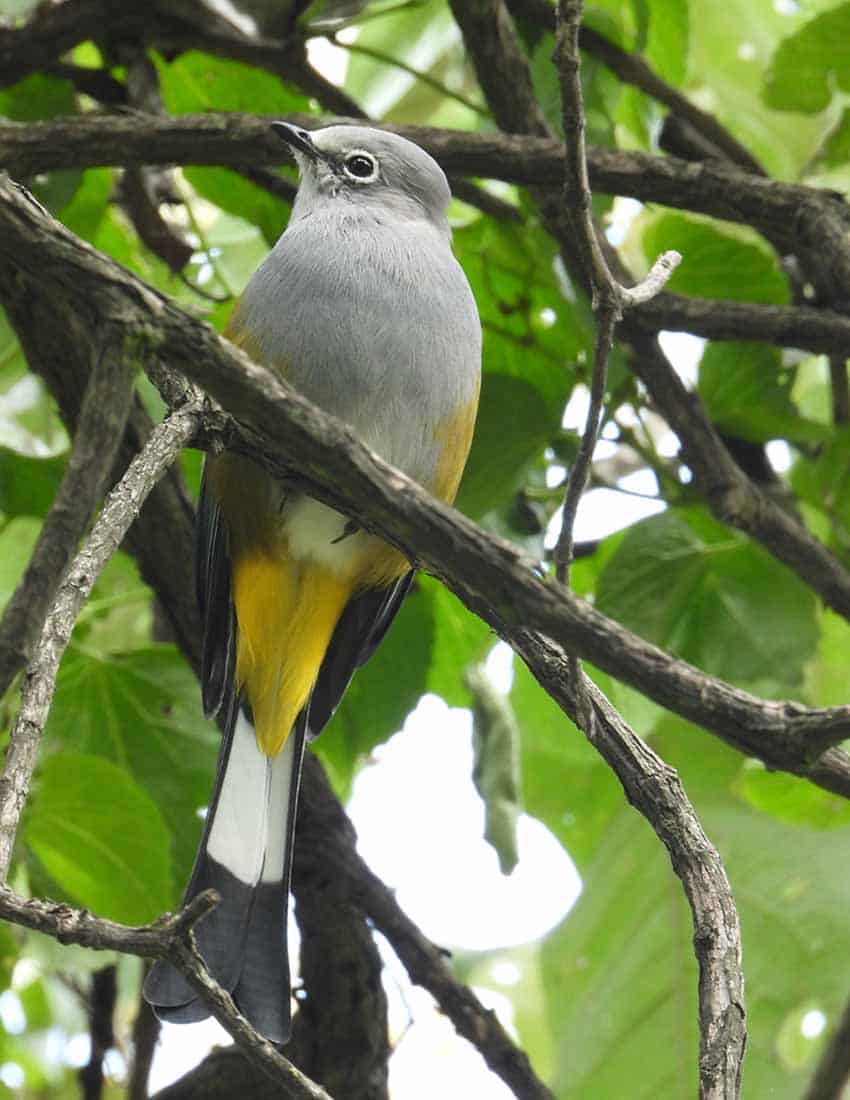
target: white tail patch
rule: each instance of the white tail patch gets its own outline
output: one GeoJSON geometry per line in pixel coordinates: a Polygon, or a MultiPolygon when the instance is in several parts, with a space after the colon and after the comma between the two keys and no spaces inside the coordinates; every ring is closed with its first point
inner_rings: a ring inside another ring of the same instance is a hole
{"type": "Polygon", "coordinates": [[[287,848],[289,802],[292,789],[297,737],[290,734],[279,756],[272,758],[263,753],[257,745],[254,728],[240,711],[235,726],[228,761],[207,843],[208,854],[246,885],[281,880],[287,848]]]}

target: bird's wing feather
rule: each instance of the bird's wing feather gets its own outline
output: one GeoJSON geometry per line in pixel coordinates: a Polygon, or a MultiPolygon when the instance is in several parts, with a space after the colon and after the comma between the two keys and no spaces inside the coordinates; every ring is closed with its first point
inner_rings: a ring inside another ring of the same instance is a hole
{"type": "Polygon", "coordinates": [[[203,706],[206,716],[211,717],[221,712],[235,715],[236,691],[236,622],[232,593],[231,566],[227,543],[227,534],[220,507],[210,486],[205,465],[196,524],[195,567],[196,593],[202,621],[203,637],[201,677],[203,706]]]}
{"type": "Polygon", "coordinates": [[[386,634],[412,584],[414,571],[410,570],[390,586],[366,590],[349,601],[339,620],[322,664],[311,698],[309,727],[311,739],[318,736],[333,714],[354,674],[371,656],[386,634]]]}

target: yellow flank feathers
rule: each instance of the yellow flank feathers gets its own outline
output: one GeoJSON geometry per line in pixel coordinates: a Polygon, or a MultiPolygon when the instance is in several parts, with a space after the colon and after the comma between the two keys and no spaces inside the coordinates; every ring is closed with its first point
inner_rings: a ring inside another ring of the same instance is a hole
{"type": "Polygon", "coordinates": [[[477,413],[480,387],[476,387],[473,397],[455,412],[437,425],[434,435],[440,449],[436,472],[432,483],[428,486],[436,496],[450,504],[454,502],[471,445],[477,413]]]}
{"type": "Polygon", "coordinates": [[[301,709],[309,698],[339,616],[352,593],[352,585],[314,561],[297,562],[287,556],[283,545],[272,558],[262,547],[241,552],[233,562],[234,599],[238,624],[237,681],[252,707],[258,746],[271,757],[281,750],[301,709]]]}

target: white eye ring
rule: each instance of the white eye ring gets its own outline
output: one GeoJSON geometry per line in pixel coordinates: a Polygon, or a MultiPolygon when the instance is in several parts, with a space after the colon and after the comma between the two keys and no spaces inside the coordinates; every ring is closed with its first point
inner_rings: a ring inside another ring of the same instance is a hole
{"type": "Polygon", "coordinates": [[[346,154],[343,163],[343,169],[348,177],[358,183],[369,183],[378,177],[378,162],[372,154],[362,149],[355,149],[346,154]]]}

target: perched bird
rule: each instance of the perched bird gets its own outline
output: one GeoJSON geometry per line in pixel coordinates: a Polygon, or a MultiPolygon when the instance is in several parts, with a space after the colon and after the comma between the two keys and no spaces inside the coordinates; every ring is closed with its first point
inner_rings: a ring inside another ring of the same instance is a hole
{"type": "MultiPolygon", "coordinates": [[[[225,453],[206,462],[198,518],[195,576],[204,628],[202,681],[205,711],[223,717],[224,733],[215,786],[186,899],[211,886],[222,896],[219,906],[195,927],[199,948],[211,972],[259,1032],[274,1042],[286,1042],[290,1031],[290,985],[286,941],[289,880],[300,772],[305,742],[319,733],[332,715],[356,669],[366,661],[384,636],[411,583],[411,565],[401,553],[333,509],[271,476],[242,456],[225,453]]],[[[293,151],[301,176],[288,228],[248,284],[232,315],[227,336],[259,362],[274,370],[316,404],[346,421],[373,450],[445,501],[454,500],[470,446],[478,400],[481,356],[481,327],[470,287],[451,250],[447,210],[451,193],[441,168],[422,148],[399,136],[363,127],[333,126],[311,132],[280,122],[273,127],[293,151]]],[[[145,981],[145,996],[162,1020],[191,1023],[209,1015],[195,991],[168,963],[158,962],[145,981]]]]}

